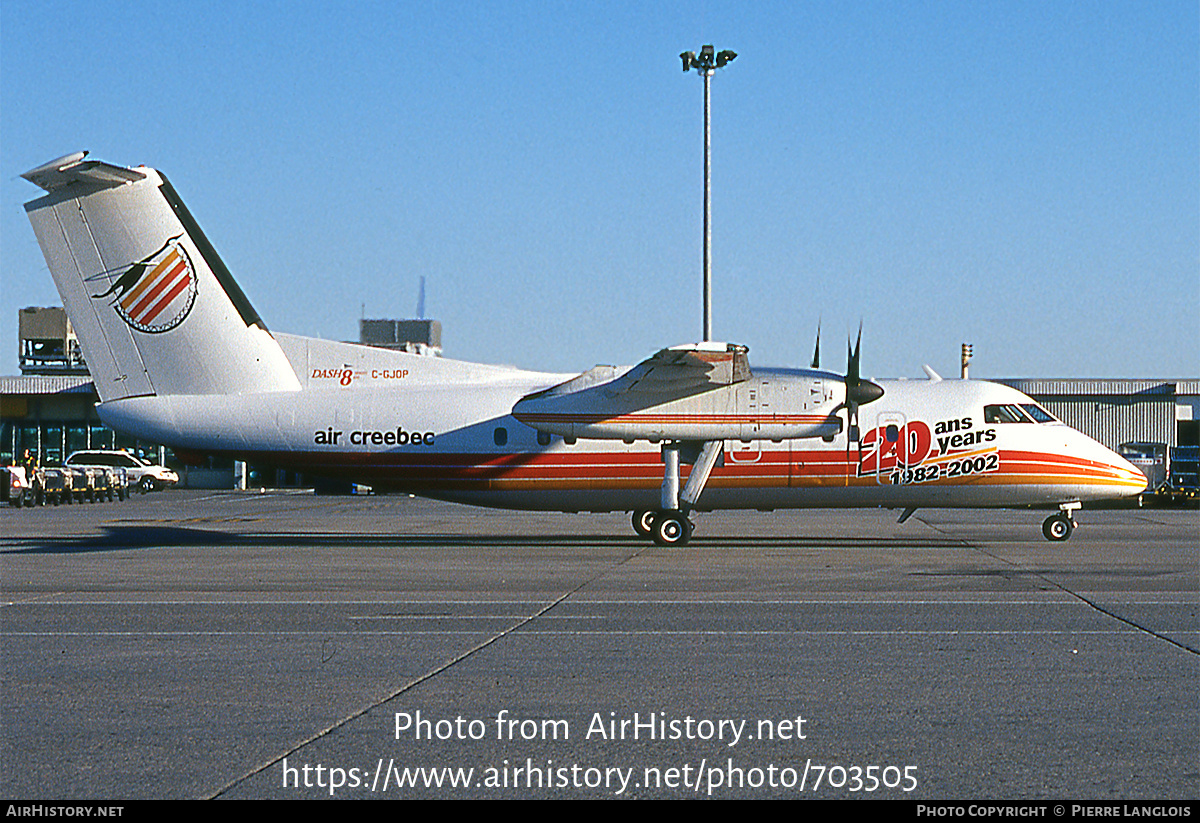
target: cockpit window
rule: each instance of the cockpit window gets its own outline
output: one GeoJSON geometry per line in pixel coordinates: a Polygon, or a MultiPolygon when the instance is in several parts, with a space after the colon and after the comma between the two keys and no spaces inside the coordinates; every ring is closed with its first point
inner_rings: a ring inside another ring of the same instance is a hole
{"type": "Polygon", "coordinates": [[[1054,416],[1039,405],[1035,403],[1029,403],[1025,404],[1021,404],[1021,408],[1025,410],[1037,423],[1058,422],[1054,416]]]}
{"type": "Polygon", "coordinates": [[[1018,404],[998,404],[985,406],[984,413],[985,423],[993,424],[998,423],[1032,423],[1033,419],[1026,414],[1018,404]]]}

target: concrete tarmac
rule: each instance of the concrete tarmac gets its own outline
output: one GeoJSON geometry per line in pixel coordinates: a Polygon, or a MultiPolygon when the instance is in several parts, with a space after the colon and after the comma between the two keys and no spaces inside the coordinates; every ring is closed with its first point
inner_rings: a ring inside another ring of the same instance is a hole
{"type": "Polygon", "coordinates": [[[626,515],[547,515],[484,510],[410,498],[170,491],[116,503],[0,511],[0,578],[3,698],[0,708],[0,794],[36,799],[522,797],[775,797],[957,799],[1179,799],[1200,797],[1200,514],[1177,510],[1084,511],[1070,541],[1050,544],[1039,533],[1045,512],[927,510],[898,525],[897,513],[877,510],[705,514],[687,548],[662,549],[634,537],[626,515]]]}

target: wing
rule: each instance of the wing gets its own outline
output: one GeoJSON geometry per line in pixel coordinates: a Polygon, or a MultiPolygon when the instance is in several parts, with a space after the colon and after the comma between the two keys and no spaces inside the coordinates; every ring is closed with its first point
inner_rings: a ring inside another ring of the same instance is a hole
{"type": "Polygon", "coordinates": [[[639,403],[661,403],[750,379],[751,373],[747,357],[748,347],[720,342],[682,345],[661,350],[640,364],[624,371],[613,366],[598,366],[573,379],[545,390],[527,396],[518,404],[581,393],[593,389],[600,389],[603,396],[611,400],[629,394],[640,394],[639,403]]]}
{"type": "Polygon", "coordinates": [[[758,382],[752,379],[745,346],[721,343],[701,343],[663,349],[638,365],[624,371],[602,365],[567,382],[523,398],[513,407],[514,418],[543,432],[568,438],[664,441],[669,440],[707,441],[731,439],[776,439],[827,435],[832,428],[827,415],[808,411],[802,414],[789,414],[786,409],[768,409],[754,400],[758,382]]]}
{"type": "Polygon", "coordinates": [[[712,439],[711,424],[720,419],[727,429],[728,417],[736,408],[736,399],[729,389],[751,376],[746,346],[709,342],[665,348],[627,371],[601,365],[569,381],[522,398],[512,409],[516,419],[541,431],[570,438],[637,440],[688,439],[712,439]]]}

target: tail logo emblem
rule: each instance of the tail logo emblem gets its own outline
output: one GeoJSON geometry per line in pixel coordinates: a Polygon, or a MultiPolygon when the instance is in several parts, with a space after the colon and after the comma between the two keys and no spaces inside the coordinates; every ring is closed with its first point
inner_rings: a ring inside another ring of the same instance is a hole
{"type": "MultiPolygon", "coordinates": [[[[169,240],[158,251],[132,264],[122,272],[106,291],[92,295],[93,299],[111,298],[110,304],[121,318],[133,329],[146,333],[162,333],[178,327],[191,311],[197,292],[195,269],[186,250],[179,242],[180,235],[169,240]]],[[[110,277],[120,270],[116,269],[99,276],[110,277]]]]}

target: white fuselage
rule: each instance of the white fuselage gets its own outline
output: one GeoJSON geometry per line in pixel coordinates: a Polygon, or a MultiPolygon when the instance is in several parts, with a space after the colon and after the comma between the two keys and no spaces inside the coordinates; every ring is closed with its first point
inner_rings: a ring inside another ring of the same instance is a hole
{"type": "MultiPolygon", "coordinates": [[[[600,511],[654,508],[664,476],[659,444],[648,440],[569,439],[539,431],[513,418],[512,407],[523,397],[572,377],[471,364],[276,334],[301,382],[300,390],[234,394],[131,397],[100,404],[100,417],[117,429],[134,431],[185,451],[226,455],[369,484],[375,487],[483,505],[541,510],[600,511]]],[[[839,375],[811,370],[757,370],[749,380],[713,391],[728,393],[727,413],[747,436],[723,441],[723,464],[715,468],[696,507],[700,509],[853,506],[935,507],[1052,504],[1127,496],[1144,490],[1144,477],[1123,458],[1061,422],[989,422],[989,408],[1034,402],[1014,389],[981,381],[878,381],[885,394],[860,410],[861,443],[848,443],[838,410],[845,396],[839,375]],[[827,418],[832,436],[770,439],[775,420],[800,414],[827,418]]]]}
{"type": "Polygon", "coordinates": [[[551,510],[660,510],[663,543],[686,541],[689,529],[672,512],[684,508],[783,508],[817,506],[975,506],[1057,504],[1069,509],[1080,501],[1137,494],[1145,488],[1145,477],[1116,454],[1051,417],[1014,389],[978,381],[861,381],[855,344],[845,376],[818,370],[752,370],[745,346],[707,342],[665,348],[633,368],[599,367],[581,375],[552,375],[269,332],[165,176],[150,167],[120,168],[76,152],[23,174],[47,192],[24,206],[79,339],[100,398],[99,415],[112,426],[198,455],[218,454],[430,496],[488,505],[551,510]]]}

